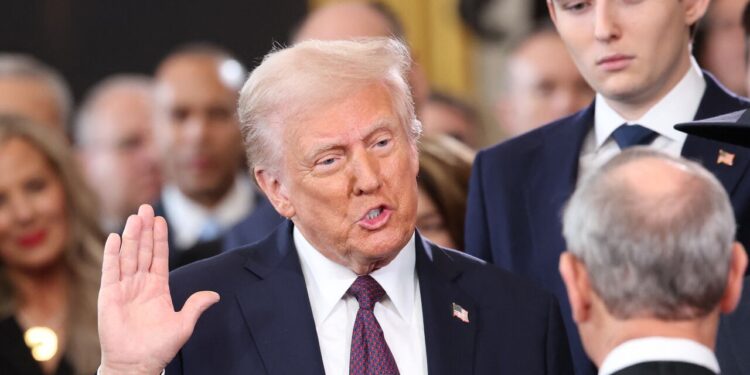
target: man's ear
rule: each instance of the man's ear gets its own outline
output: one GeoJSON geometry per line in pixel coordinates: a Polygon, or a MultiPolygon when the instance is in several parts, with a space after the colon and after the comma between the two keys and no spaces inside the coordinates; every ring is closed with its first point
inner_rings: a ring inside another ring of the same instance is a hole
{"type": "Polygon", "coordinates": [[[559,262],[559,271],[564,282],[570,303],[572,315],[575,322],[579,324],[587,321],[590,317],[592,302],[592,290],[590,286],[589,275],[583,263],[574,255],[568,251],[561,254],[559,262]]]}
{"type": "Polygon", "coordinates": [[[736,308],[742,295],[742,289],[744,281],[745,270],[747,266],[748,260],[747,254],[744,248],[738,241],[733,244],[729,271],[727,279],[727,284],[724,293],[720,302],[720,311],[723,313],[730,313],[736,308]]]}
{"type": "Polygon", "coordinates": [[[555,5],[553,4],[553,0],[547,0],[546,2],[550,17],[553,23],[556,24],[556,16],[555,5]]]}
{"type": "Polygon", "coordinates": [[[255,167],[253,171],[256,180],[259,186],[268,198],[278,213],[282,216],[289,218],[293,217],[296,214],[294,208],[289,198],[288,192],[286,187],[278,177],[278,172],[273,172],[262,167],[255,167]]]}
{"type": "Polygon", "coordinates": [[[685,21],[687,25],[694,25],[705,15],[710,4],[710,0],[683,0],[682,5],[684,9],[684,13],[685,21]]]}

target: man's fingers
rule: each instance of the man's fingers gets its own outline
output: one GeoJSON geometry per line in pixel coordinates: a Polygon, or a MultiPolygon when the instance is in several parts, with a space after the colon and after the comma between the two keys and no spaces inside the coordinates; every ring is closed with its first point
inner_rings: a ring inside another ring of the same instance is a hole
{"type": "Polygon", "coordinates": [[[120,265],[121,277],[125,277],[133,275],[137,268],[137,256],[140,238],[141,228],[141,218],[135,215],[131,215],[128,219],[122,236],[122,242],[120,252],[120,265]]]}
{"type": "Polygon", "coordinates": [[[138,213],[139,218],[140,216],[142,227],[140,237],[139,247],[137,257],[137,272],[148,272],[152,263],[154,244],[154,212],[152,207],[146,203],[140,206],[138,213]]]}
{"type": "Polygon", "coordinates": [[[120,278],[120,247],[121,243],[120,236],[112,232],[108,237],[105,243],[104,250],[102,268],[101,286],[103,287],[118,282],[120,278]]]}
{"type": "Polygon", "coordinates": [[[167,277],[169,272],[168,261],[169,257],[168,232],[166,220],[163,217],[159,216],[154,219],[154,244],[153,257],[151,265],[151,272],[167,277]]]}
{"type": "Polygon", "coordinates": [[[180,314],[184,328],[188,330],[188,333],[191,333],[198,319],[206,309],[218,302],[220,298],[218,293],[211,291],[201,291],[193,294],[188,298],[179,314],[180,314]]]}

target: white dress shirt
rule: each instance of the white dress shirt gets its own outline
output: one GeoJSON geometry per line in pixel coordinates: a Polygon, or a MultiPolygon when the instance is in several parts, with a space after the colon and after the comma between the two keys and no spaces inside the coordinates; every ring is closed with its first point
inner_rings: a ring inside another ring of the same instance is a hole
{"type": "Polygon", "coordinates": [[[595,102],[594,126],[584,140],[579,159],[579,181],[584,176],[597,168],[622,151],[611,136],[614,131],[624,123],[641,125],[659,134],[649,146],[675,156],[680,156],[687,134],[673,129],[674,124],[693,121],[705,91],[706,84],[700,68],[695,60],[691,58],[691,67],[682,79],[675,87],[640,118],[632,121],[627,121],[610,106],[601,94],[597,94],[595,102]]]}
{"type": "Polygon", "coordinates": [[[598,375],[609,375],[621,370],[639,363],[661,361],[682,362],[694,364],[709,369],[718,374],[720,370],[716,357],[712,350],[699,343],[688,339],[657,337],[647,337],[627,341],[619,345],[607,355],[599,370],[598,375]]]}
{"type": "MultiPolygon", "coordinates": [[[[356,299],[346,293],[357,277],[353,271],[325,257],[306,240],[296,226],[293,231],[293,239],[298,252],[314,319],[324,367],[327,375],[348,375],[353,326],[359,306],[356,299]]],[[[427,363],[421,300],[418,278],[415,269],[415,237],[413,234],[410,241],[388,265],[369,274],[385,289],[386,295],[380,302],[375,304],[374,314],[383,330],[384,336],[401,374],[418,375],[427,374],[427,363]]]]}
{"type": "Polygon", "coordinates": [[[174,237],[173,246],[179,249],[188,249],[197,243],[204,227],[209,220],[213,220],[221,232],[225,231],[230,228],[251,213],[254,208],[256,193],[248,176],[244,174],[238,174],[231,188],[215,207],[209,208],[203,206],[187,197],[174,185],[168,185],[163,188],[162,195],[162,202],[169,219],[170,231],[174,237]]]}

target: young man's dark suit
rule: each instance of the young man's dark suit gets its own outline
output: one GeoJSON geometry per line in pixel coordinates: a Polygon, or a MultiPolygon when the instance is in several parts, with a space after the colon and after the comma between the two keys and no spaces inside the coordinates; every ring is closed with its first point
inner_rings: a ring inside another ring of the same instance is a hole
{"type": "MultiPolygon", "coordinates": [[[[167,368],[167,374],[253,374],[288,375],[325,374],[304,276],[292,237],[292,223],[287,221],[261,242],[182,267],[170,274],[170,287],[175,306],[179,309],[190,294],[199,290],[213,290],[220,294],[221,300],[201,316],[191,337],[167,368]]],[[[514,374],[535,375],[572,374],[572,366],[558,305],[554,297],[517,277],[465,254],[441,248],[416,236],[416,267],[422,303],[427,362],[429,375],[514,374]],[[468,311],[468,324],[451,315],[454,302],[468,311]]]]}
{"type": "MultiPolygon", "coordinates": [[[[582,348],[570,311],[566,293],[558,269],[559,256],[566,248],[562,235],[561,212],[564,204],[572,194],[577,180],[580,153],[584,139],[594,124],[594,103],[589,107],[573,115],[480,152],[475,160],[470,184],[465,235],[467,252],[534,281],[556,295],[561,304],[576,369],[579,375],[595,374],[595,370],[582,348]]],[[[750,150],[689,135],[682,149],[682,156],[699,161],[717,176],[730,194],[739,225],[738,238],[745,246],[750,245],[750,176],[745,176],[750,165],[750,150]],[[735,154],[732,166],[716,163],[720,149],[735,154]]],[[[702,119],[750,107],[750,102],[729,93],[708,74],[704,74],[706,89],[695,118],[702,119]]]]}
{"type": "Polygon", "coordinates": [[[720,366],[722,375],[746,375],[750,374],[750,278],[746,277],[744,284],[742,297],[739,305],[735,311],[730,315],[721,317],[717,339],[716,353],[720,366]]]}

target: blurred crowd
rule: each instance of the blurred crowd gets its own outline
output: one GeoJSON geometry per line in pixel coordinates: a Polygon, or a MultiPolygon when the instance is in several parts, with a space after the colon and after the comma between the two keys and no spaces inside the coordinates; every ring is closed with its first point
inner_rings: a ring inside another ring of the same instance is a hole
{"type": "MultiPolygon", "coordinates": [[[[100,364],[95,309],[105,233],[121,233],[126,221],[145,202],[153,205],[157,215],[165,216],[169,227],[171,269],[262,239],[283,221],[248,173],[246,152],[236,110],[239,92],[249,71],[231,52],[218,45],[197,43],[177,46],[154,67],[152,75],[122,73],[107,77],[88,90],[80,102],[75,104],[65,78],[52,67],[32,56],[8,51],[0,52],[0,357],[12,355],[13,361],[0,360],[0,374],[92,374],[100,364]],[[31,331],[32,327],[46,327],[51,330],[31,331]]],[[[465,246],[464,230],[472,164],[478,147],[519,136],[554,120],[573,114],[591,103],[596,94],[581,74],[552,23],[539,21],[523,35],[508,42],[500,96],[489,113],[483,113],[470,99],[433,89],[418,60],[410,67],[409,80],[417,113],[425,131],[420,142],[417,227],[423,235],[439,245],[460,250],[465,246]],[[498,129],[504,139],[484,139],[488,128],[498,129]]],[[[695,33],[693,51],[700,66],[713,74],[722,85],[741,96],[750,93],[746,43],[750,29],[747,0],[714,0],[695,33]]],[[[407,38],[396,14],[379,2],[343,1],[317,8],[292,33],[291,42],[374,37],[407,38]]]]}

